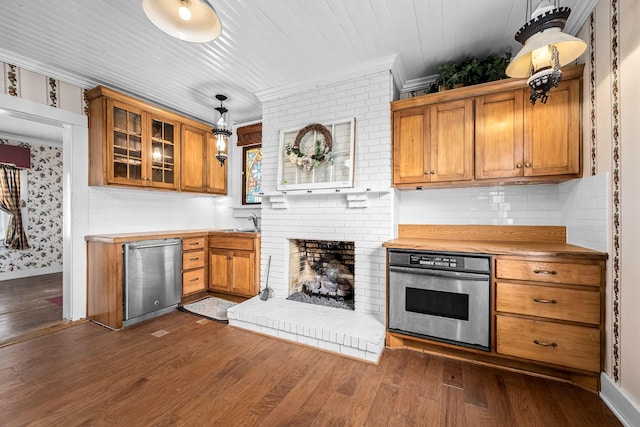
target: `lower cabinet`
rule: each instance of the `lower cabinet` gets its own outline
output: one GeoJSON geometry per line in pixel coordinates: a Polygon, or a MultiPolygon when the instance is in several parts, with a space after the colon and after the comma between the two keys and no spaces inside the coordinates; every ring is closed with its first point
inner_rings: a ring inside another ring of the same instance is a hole
{"type": "Polygon", "coordinates": [[[206,236],[200,236],[202,237],[184,238],[182,245],[182,294],[183,296],[205,291],[207,287],[206,275],[207,271],[206,266],[206,236]]]}
{"type": "Polygon", "coordinates": [[[259,294],[259,238],[253,232],[249,235],[242,233],[212,233],[209,237],[209,290],[241,296],[251,297],[259,294]]]}

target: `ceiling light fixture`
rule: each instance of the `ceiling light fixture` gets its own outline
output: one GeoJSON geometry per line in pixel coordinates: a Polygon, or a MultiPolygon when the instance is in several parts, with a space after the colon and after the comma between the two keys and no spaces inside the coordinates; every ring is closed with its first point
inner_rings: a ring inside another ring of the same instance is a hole
{"type": "Polygon", "coordinates": [[[531,12],[532,8],[531,0],[527,0],[527,17],[531,15],[531,20],[521,27],[514,38],[524,45],[520,52],[513,58],[506,70],[506,74],[511,77],[528,78],[527,82],[531,89],[530,101],[534,106],[537,99],[546,104],[548,96],[547,92],[553,87],[557,87],[562,77],[561,67],[578,58],[586,49],[586,43],[582,40],[562,32],[572,9],[565,7],[559,7],[559,0],[550,1],[546,0],[541,2],[535,11],[531,12]]]}
{"type": "Polygon", "coordinates": [[[221,22],[216,12],[207,0],[142,0],[143,11],[149,20],[159,29],[173,37],[190,42],[209,42],[219,37],[222,31],[221,22]]]}
{"type": "Polygon", "coordinates": [[[216,98],[220,103],[220,107],[216,107],[215,109],[218,113],[216,119],[214,127],[211,131],[216,137],[216,145],[217,151],[216,158],[223,167],[225,161],[228,157],[227,153],[228,139],[232,134],[230,128],[230,124],[228,116],[228,109],[223,106],[223,101],[227,100],[227,96],[218,94],[216,98]]]}

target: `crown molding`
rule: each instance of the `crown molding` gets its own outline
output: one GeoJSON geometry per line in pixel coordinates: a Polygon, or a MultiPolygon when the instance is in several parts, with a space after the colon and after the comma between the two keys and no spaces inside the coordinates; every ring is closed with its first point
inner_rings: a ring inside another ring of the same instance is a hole
{"type": "Polygon", "coordinates": [[[42,63],[4,49],[0,48],[0,61],[52,78],[86,89],[102,84],[96,80],[83,77],[42,63]]]}
{"type": "MultiPolygon", "coordinates": [[[[310,90],[321,86],[333,84],[346,80],[369,74],[385,71],[392,71],[398,55],[394,54],[388,56],[354,66],[339,73],[334,73],[319,79],[309,79],[296,83],[274,88],[264,90],[254,93],[261,102],[269,101],[291,95],[298,92],[310,90]]],[[[400,73],[400,68],[395,72],[400,73]]]]}
{"type": "Polygon", "coordinates": [[[423,89],[424,88],[439,78],[439,74],[435,74],[427,76],[409,80],[402,86],[402,92],[409,92],[415,90],[423,89]]]}
{"type": "Polygon", "coordinates": [[[587,21],[587,20],[597,5],[598,0],[583,0],[585,4],[581,9],[581,14],[571,17],[571,15],[568,24],[565,28],[564,32],[575,36],[581,29],[587,21]]]}

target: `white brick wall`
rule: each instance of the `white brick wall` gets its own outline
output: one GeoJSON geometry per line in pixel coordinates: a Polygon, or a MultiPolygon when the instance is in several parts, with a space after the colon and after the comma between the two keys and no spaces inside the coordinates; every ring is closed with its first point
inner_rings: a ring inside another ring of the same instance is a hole
{"type": "MultiPolygon", "coordinates": [[[[287,196],[288,209],[274,209],[268,201],[262,203],[261,286],[265,286],[268,260],[271,256],[269,283],[277,298],[286,298],[289,294],[287,285],[289,250],[288,238],[322,240],[353,241],[355,246],[355,310],[374,314],[383,323],[385,318],[385,250],[380,245],[393,237],[393,197],[391,193],[368,194],[368,208],[348,208],[345,194],[287,196]]],[[[276,191],[280,130],[301,128],[311,123],[320,123],[356,117],[356,132],[354,187],[358,188],[389,189],[391,185],[391,118],[389,105],[392,94],[392,79],[388,70],[332,84],[321,86],[263,103],[263,187],[265,192],[276,191]]]]}

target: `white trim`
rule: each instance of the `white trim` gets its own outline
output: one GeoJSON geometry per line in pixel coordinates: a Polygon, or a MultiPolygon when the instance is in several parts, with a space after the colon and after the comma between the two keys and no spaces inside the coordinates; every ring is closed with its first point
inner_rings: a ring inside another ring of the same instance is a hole
{"type": "Polygon", "coordinates": [[[585,4],[580,10],[582,11],[580,15],[570,17],[566,26],[564,32],[575,36],[581,29],[584,25],[591,14],[594,10],[599,0],[584,0],[585,4]]]}
{"type": "Polygon", "coordinates": [[[602,372],[601,375],[601,386],[600,397],[616,416],[625,427],[633,427],[640,426],[640,406],[635,402],[617,385],[613,381],[609,376],[602,372]]]}
{"type": "Polygon", "coordinates": [[[53,67],[23,56],[14,52],[10,52],[0,48],[0,61],[46,76],[83,88],[90,88],[102,84],[96,80],[87,78],[59,69],[53,67]]]}
{"type": "Polygon", "coordinates": [[[19,270],[0,273],[0,281],[7,280],[17,279],[21,278],[37,276],[48,274],[56,273],[60,273],[64,270],[62,265],[58,265],[56,266],[19,270]]]}
{"type": "Polygon", "coordinates": [[[402,91],[404,93],[425,88],[430,84],[437,80],[440,74],[431,75],[406,81],[402,87],[402,91]]]}
{"type": "MultiPolygon", "coordinates": [[[[321,86],[335,84],[345,80],[383,71],[391,71],[394,67],[398,54],[388,56],[371,61],[346,69],[342,72],[328,75],[318,79],[310,79],[280,87],[267,89],[256,92],[256,96],[262,103],[291,95],[298,92],[305,91],[321,86]]],[[[402,74],[399,64],[395,69],[396,73],[402,74]]]]}

